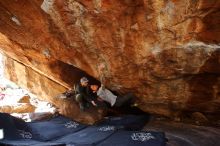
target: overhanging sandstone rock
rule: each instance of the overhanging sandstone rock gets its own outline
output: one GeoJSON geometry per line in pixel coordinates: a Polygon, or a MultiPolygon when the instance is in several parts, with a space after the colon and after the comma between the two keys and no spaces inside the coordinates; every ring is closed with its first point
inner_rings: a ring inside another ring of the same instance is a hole
{"type": "MultiPolygon", "coordinates": [[[[147,112],[160,114],[168,116],[173,116],[185,111],[197,111],[205,113],[219,113],[220,91],[220,56],[219,52],[220,34],[220,29],[219,25],[220,21],[220,2],[217,0],[208,1],[204,0],[193,1],[189,0],[181,1],[174,1],[170,0],[166,1],[157,0],[153,1],[143,0],[116,0],[108,1],[68,0],[64,1],[60,0],[47,0],[41,1],[35,0],[19,1],[9,0],[0,0],[0,46],[3,53],[31,69],[33,73],[37,72],[43,78],[38,83],[39,87],[35,87],[27,86],[28,88],[37,92],[40,97],[51,86],[53,90],[47,91],[49,96],[71,87],[79,78],[71,77],[74,66],[99,80],[100,73],[96,70],[100,64],[105,66],[104,74],[105,80],[105,86],[120,93],[133,92],[138,98],[136,99],[139,104],[139,108],[147,112]],[[47,79],[54,82],[47,83],[47,79]],[[46,88],[39,88],[46,84],[46,88]]],[[[11,74],[9,79],[16,81],[17,79],[11,74]]],[[[29,75],[27,80],[33,80],[29,75]]],[[[23,85],[22,81],[17,84],[23,85]]]]}

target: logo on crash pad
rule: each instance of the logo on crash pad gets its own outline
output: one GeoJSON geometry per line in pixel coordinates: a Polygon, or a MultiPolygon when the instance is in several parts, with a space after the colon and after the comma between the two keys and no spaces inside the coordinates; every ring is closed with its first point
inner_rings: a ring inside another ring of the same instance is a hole
{"type": "Polygon", "coordinates": [[[77,128],[79,125],[79,123],[71,121],[72,122],[67,122],[65,125],[66,128],[77,128]]]}
{"type": "Polygon", "coordinates": [[[103,126],[105,127],[101,127],[97,130],[100,131],[105,131],[103,132],[108,131],[114,131],[115,129],[115,127],[113,126],[103,126]]]}
{"type": "Polygon", "coordinates": [[[21,138],[27,139],[31,139],[32,138],[32,134],[29,132],[27,132],[23,130],[17,130],[19,131],[19,135],[23,137],[21,138]]]}
{"type": "Polygon", "coordinates": [[[137,141],[139,141],[144,142],[152,139],[156,139],[151,133],[139,132],[137,133],[133,133],[131,136],[132,140],[137,141]]]}

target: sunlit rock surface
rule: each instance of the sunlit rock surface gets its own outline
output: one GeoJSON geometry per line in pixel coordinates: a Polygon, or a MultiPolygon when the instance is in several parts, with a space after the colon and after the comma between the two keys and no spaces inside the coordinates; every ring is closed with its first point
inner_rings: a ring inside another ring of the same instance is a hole
{"type": "MultiPolygon", "coordinates": [[[[10,61],[6,63],[8,78],[28,88],[43,98],[50,100],[55,100],[51,97],[71,87],[79,78],[82,74],[81,70],[85,72],[99,80],[100,75],[104,76],[104,83],[107,87],[120,93],[133,92],[137,97],[138,107],[147,112],[159,114],[172,117],[179,115],[182,111],[193,112],[201,112],[206,114],[213,113],[220,113],[220,10],[220,0],[186,0],[182,1],[170,0],[111,0],[107,1],[103,0],[7,0],[0,0],[0,47],[2,52],[10,59],[19,62],[25,66],[16,66],[17,70],[10,66],[10,61]],[[97,69],[100,65],[105,66],[104,71],[100,74],[97,69]]],[[[72,111],[78,112],[78,108],[67,101],[65,112],[71,112],[66,115],[72,114],[72,111]]],[[[62,102],[54,101],[62,108],[62,102]]]]}

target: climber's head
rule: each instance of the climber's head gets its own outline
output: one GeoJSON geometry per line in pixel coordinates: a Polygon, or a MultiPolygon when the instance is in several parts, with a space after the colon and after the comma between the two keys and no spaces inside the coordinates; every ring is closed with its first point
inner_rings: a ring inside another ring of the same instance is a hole
{"type": "Polygon", "coordinates": [[[98,88],[99,88],[98,85],[91,85],[90,87],[93,92],[97,92],[98,88]]]}
{"type": "Polygon", "coordinates": [[[80,80],[81,85],[83,86],[87,86],[89,81],[86,77],[82,77],[80,80]]]}

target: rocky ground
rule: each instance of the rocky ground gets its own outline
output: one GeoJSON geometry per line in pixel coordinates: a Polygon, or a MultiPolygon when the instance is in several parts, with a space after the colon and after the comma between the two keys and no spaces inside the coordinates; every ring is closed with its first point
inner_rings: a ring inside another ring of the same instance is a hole
{"type": "Polygon", "coordinates": [[[168,139],[167,146],[219,146],[220,144],[220,140],[219,142],[220,136],[220,128],[205,126],[198,126],[190,124],[186,124],[178,122],[162,121],[155,121],[151,120],[144,128],[144,130],[157,131],[161,131],[165,132],[167,139],[168,139]]]}

